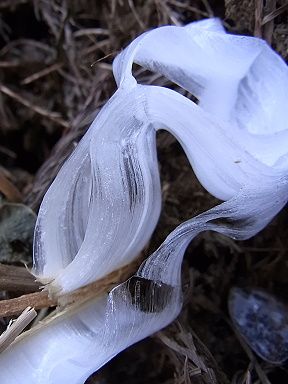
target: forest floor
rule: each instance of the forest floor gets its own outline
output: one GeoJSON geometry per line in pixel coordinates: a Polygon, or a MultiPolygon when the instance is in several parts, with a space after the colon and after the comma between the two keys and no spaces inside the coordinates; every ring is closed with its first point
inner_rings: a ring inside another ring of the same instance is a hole
{"type": "MultiPolygon", "coordinates": [[[[4,238],[2,227],[13,226],[13,219],[22,222],[17,231],[7,237],[0,253],[0,263],[12,266],[31,266],[32,256],[33,227],[40,202],[64,161],[84,134],[96,112],[103,106],[116,89],[111,64],[118,52],[142,32],[161,25],[179,25],[213,16],[221,17],[228,32],[263,37],[286,61],[288,57],[288,1],[236,0],[107,0],[103,1],[83,0],[76,1],[38,0],[1,0],[0,8],[0,238],[4,238]],[[16,212],[14,204],[24,204],[23,210],[16,212]]],[[[186,252],[183,268],[185,303],[181,315],[171,326],[126,350],[90,378],[87,383],[159,384],[178,383],[209,384],[220,383],[251,384],[288,383],[288,371],[285,365],[273,365],[256,356],[239,336],[231,323],[228,311],[229,293],[233,287],[256,288],[272,294],[281,301],[288,302],[287,213],[284,209],[266,229],[249,241],[237,242],[215,233],[207,232],[198,236],[186,252]]],[[[152,252],[178,224],[214,206],[218,201],[206,192],[198,182],[181,147],[169,133],[161,132],[158,136],[158,155],[163,194],[163,208],[159,224],[150,243],[148,253],[152,252]]],[[[0,297],[7,300],[28,292],[6,287],[1,285],[0,297]]],[[[150,85],[154,81],[152,75],[137,69],[139,82],[150,85]]],[[[0,318],[0,331],[4,330],[11,317],[0,318]]]]}

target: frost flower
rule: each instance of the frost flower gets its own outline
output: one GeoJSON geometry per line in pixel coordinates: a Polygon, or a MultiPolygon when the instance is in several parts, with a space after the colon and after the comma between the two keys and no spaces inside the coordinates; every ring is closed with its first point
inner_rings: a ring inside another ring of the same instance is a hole
{"type": "Polygon", "coordinates": [[[157,129],[164,129],[172,133],[181,144],[199,180],[210,193],[225,202],[177,227],[140,268],[137,274],[105,295],[64,314],[56,315],[39,327],[23,335],[0,356],[0,370],[1,384],[26,383],[83,383],[88,376],[125,348],[167,325],[175,318],[181,309],[181,263],[187,245],[200,231],[213,230],[236,239],[246,239],[260,231],[286,203],[288,194],[288,125],[286,115],[288,95],[288,68],[281,59],[263,40],[226,34],[218,20],[209,19],[182,27],[162,27],[143,34],[131,43],[114,61],[114,73],[118,89],[97,117],[72,155],[61,170],[45,196],[39,214],[35,234],[34,270],[37,276],[44,281],[52,292],[65,293],[94,281],[134,259],[149,239],[157,223],[161,205],[161,196],[155,138],[157,129]],[[191,93],[199,100],[197,104],[174,91],[161,87],[139,85],[132,72],[133,62],[166,77],[191,93]]]}

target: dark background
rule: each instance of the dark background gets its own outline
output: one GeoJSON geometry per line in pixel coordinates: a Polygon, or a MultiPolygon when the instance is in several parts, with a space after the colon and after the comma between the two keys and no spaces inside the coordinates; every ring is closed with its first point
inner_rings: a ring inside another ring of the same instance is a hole
{"type": "MultiPolygon", "coordinates": [[[[172,24],[180,25],[207,17],[220,16],[229,32],[264,37],[287,61],[288,53],[288,23],[286,1],[194,0],[146,0],[67,1],[45,0],[1,0],[0,5],[0,171],[19,192],[18,199],[36,212],[44,194],[65,159],[85,132],[96,113],[116,89],[110,65],[117,53],[133,39],[143,32],[159,25],[172,24]]],[[[285,365],[278,367],[263,361],[241,345],[230,323],[227,306],[229,292],[232,287],[259,288],[273,294],[280,300],[288,301],[287,268],[287,214],[285,209],[265,230],[253,239],[240,243],[213,233],[205,233],[197,237],[187,251],[183,268],[185,304],[179,319],[166,329],[122,353],[90,379],[88,383],[133,383],[137,384],[152,383],[215,383],[209,373],[212,369],[218,383],[288,383],[288,373],[285,365]],[[207,370],[197,371],[197,359],[201,359],[207,370]],[[180,347],[194,351],[194,358],[188,357],[180,347]]],[[[198,183],[179,144],[168,133],[159,133],[158,138],[158,153],[163,192],[163,213],[149,249],[154,250],[173,228],[183,221],[215,205],[216,201],[198,183]]],[[[135,72],[142,83],[152,84],[152,75],[135,67],[135,72]]],[[[13,200],[3,189],[0,181],[0,189],[4,199],[13,200]]],[[[157,84],[171,85],[164,79],[160,79],[157,84]]]]}

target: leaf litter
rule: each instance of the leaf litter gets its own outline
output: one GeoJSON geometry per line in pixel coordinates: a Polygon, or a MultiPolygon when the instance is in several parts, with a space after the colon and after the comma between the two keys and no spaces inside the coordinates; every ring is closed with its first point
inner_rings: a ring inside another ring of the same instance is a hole
{"type": "MultiPolygon", "coordinates": [[[[1,76],[0,97],[0,159],[2,167],[12,176],[12,183],[27,206],[10,202],[2,188],[1,225],[2,239],[8,237],[10,246],[1,247],[1,263],[31,263],[31,245],[35,217],[30,208],[37,212],[41,199],[63,163],[83,135],[97,112],[115,90],[110,64],[120,49],[143,31],[168,23],[178,25],[212,15],[223,18],[227,29],[236,33],[257,34],[265,37],[282,56],[287,59],[288,16],[285,1],[259,1],[244,2],[211,0],[179,1],[167,0],[133,1],[111,0],[100,2],[86,0],[76,1],[16,1],[1,2],[0,36],[1,40],[0,59],[1,76]]],[[[288,302],[287,273],[287,214],[284,210],[262,233],[249,241],[235,243],[217,234],[205,233],[197,237],[187,252],[187,258],[183,265],[185,304],[179,320],[153,337],[130,348],[89,379],[88,383],[131,383],[254,383],[286,383],[288,376],[286,366],[278,367],[258,359],[253,353],[247,354],[229,324],[227,302],[230,289],[235,286],[260,288],[288,302]],[[135,362],[131,368],[131,357],[135,362]]],[[[215,201],[197,182],[179,145],[169,134],[161,132],[158,136],[159,157],[162,183],[163,209],[159,224],[151,241],[147,254],[156,247],[175,226],[184,220],[215,205],[215,201]]],[[[155,81],[152,75],[140,71],[138,77],[145,84],[155,81]]],[[[2,298],[13,297],[13,290],[3,290],[2,298]]]]}

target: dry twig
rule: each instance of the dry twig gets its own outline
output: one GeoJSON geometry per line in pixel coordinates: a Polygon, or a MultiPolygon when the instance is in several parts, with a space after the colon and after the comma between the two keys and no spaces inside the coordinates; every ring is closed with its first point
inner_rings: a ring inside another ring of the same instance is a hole
{"type": "MultiPolygon", "coordinates": [[[[262,21],[263,31],[263,36],[266,41],[270,44],[272,43],[272,39],[274,28],[274,18],[270,19],[268,22],[264,23],[265,17],[268,17],[266,16],[265,15],[262,21]]],[[[267,0],[266,3],[265,10],[265,14],[270,14],[275,12],[276,6],[276,0],[267,0]]]]}
{"type": "Polygon", "coordinates": [[[17,188],[12,184],[4,174],[0,167],[0,191],[10,202],[14,202],[19,203],[17,202],[22,202],[23,198],[21,194],[17,188]]]}
{"type": "Polygon", "coordinates": [[[254,36],[258,37],[262,37],[262,27],[263,9],[263,0],[255,0],[255,21],[254,32],[254,36]]]}
{"type": "Polygon", "coordinates": [[[26,293],[34,292],[40,289],[40,284],[36,280],[34,276],[30,274],[30,273],[25,267],[21,267],[9,265],[0,264],[0,291],[6,291],[26,293]]]}
{"type": "MultiPolygon", "coordinates": [[[[0,317],[8,317],[16,315],[20,313],[28,306],[38,309],[59,306],[64,307],[75,304],[80,304],[111,290],[116,285],[128,279],[137,269],[143,260],[144,254],[142,253],[135,261],[109,274],[103,278],[86,286],[80,288],[68,294],[54,296],[53,298],[49,297],[48,291],[46,290],[40,292],[36,292],[20,296],[20,297],[0,301],[0,317]]],[[[35,289],[39,289],[39,284],[35,285],[35,289]]],[[[7,282],[3,285],[7,288],[7,282]]]]}
{"type": "Polygon", "coordinates": [[[28,306],[21,314],[17,319],[11,322],[6,330],[0,337],[0,353],[8,347],[16,338],[31,322],[37,315],[37,313],[34,308],[32,308],[28,306]]]}
{"type": "Polygon", "coordinates": [[[39,106],[35,105],[31,102],[24,98],[7,87],[3,85],[0,84],[0,92],[12,98],[26,107],[30,109],[36,113],[60,125],[65,128],[69,128],[69,123],[64,120],[60,117],[58,113],[45,110],[45,109],[39,106]]]}

